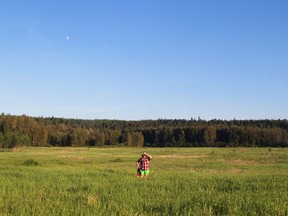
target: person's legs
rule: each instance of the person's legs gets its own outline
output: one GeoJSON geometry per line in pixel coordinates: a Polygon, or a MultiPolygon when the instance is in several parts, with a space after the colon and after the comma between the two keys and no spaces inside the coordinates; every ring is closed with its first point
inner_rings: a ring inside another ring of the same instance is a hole
{"type": "Polygon", "coordinates": [[[141,177],[147,177],[149,174],[149,170],[140,170],[141,174],[141,177]]]}
{"type": "Polygon", "coordinates": [[[143,177],[144,175],[144,170],[140,169],[140,177],[143,177]]]}
{"type": "Polygon", "coordinates": [[[140,169],[139,167],[137,170],[137,177],[140,177],[141,176],[140,169]]]}

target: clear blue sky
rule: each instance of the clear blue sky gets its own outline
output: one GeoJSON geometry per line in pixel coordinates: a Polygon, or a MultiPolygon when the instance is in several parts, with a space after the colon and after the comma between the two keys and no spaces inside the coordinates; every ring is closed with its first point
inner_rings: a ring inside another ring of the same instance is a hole
{"type": "Polygon", "coordinates": [[[107,119],[134,120],[163,118],[168,119],[187,119],[200,117],[207,120],[214,119],[288,119],[288,0],[113,0],[72,0],[68,1],[52,0],[46,1],[32,0],[22,1],[0,0],[0,113],[19,115],[89,119],[107,119]]]}

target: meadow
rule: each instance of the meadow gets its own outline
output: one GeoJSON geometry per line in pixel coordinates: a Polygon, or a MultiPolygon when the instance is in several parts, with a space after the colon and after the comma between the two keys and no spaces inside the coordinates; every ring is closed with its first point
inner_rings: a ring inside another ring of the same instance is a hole
{"type": "Polygon", "coordinates": [[[122,147],[114,148],[16,148],[8,151],[0,150],[0,216],[33,215],[37,216],[46,215],[84,215],[209,215],[288,215],[288,148],[126,148],[122,147]],[[144,150],[153,156],[150,166],[150,175],[144,179],[136,177],[136,161],[144,150]]]}

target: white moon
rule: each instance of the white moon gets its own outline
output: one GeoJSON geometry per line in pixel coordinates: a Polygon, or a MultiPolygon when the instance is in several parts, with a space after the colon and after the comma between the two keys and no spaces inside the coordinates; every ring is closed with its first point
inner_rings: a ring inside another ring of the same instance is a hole
{"type": "Polygon", "coordinates": [[[66,40],[69,40],[70,38],[70,36],[65,36],[66,40]]]}

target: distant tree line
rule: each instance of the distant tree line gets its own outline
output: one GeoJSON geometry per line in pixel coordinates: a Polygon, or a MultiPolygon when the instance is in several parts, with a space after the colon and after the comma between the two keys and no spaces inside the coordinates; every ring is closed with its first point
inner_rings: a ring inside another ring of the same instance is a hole
{"type": "Polygon", "coordinates": [[[107,146],[115,145],[132,146],[161,147],[241,147],[288,147],[288,119],[278,120],[220,120],[216,119],[208,121],[199,119],[192,119],[188,120],[174,119],[143,120],[139,121],[107,120],[86,120],[76,119],[32,117],[26,116],[16,116],[2,113],[0,116],[0,148],[12,148],[16,146],[107,146]]]}

